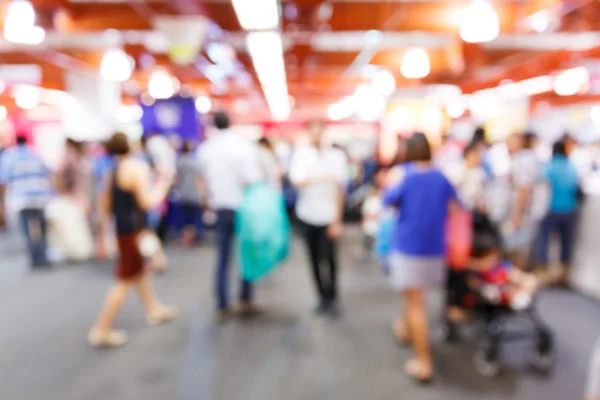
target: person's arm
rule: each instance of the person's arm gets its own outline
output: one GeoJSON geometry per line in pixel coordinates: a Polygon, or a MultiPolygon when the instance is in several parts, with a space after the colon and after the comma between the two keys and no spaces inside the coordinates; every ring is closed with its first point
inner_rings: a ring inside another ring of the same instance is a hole
{"type": "Polygon", "coordinates": [[[336,163],[337,165],[336,170],[332,171],[331,179],[328,177],[322,178],[328,182],[334,181],[336,185],[336,220],[329,226],[328,231],[329,236],[333,239],[338,239],[342,232],[345,208],[345,200],[346,188],[349,178],[348,163],[345,156],[342,154],[336,163]]]}
{"type": "Polygon", "coordinates": [[[404,183],[400,183],[390,188],[384,192],[382,199],[383,205],[386,207],[393,207],[397,208],[400,207],[405,190],[404,187],[404,183]]]}
{"type": "Polygon", "coordinates": [[[512,222],[515,229],[519,229],[521,226],[523,218],[530,204],[532,198],[534,185],[538,180],[540,173],[535,164],[535,162],[530,159],[525,159],[517,165],[513,172],[513,180],[516,186],[515,195],[515,201],[513,208],[512,222]]]}
{"type": "Polygon", "coordinates": [[[456,216],[458,214],[464,209],[463,205],[460,202],[456,190],[449,180],[448,181],[445,177],[446,181],[446,193],[448,201],[448,212],[450,217],[456,216]]]}
{"type": "Polygon", "coordinates": [[[131,164],[129,164],[129,172],[128,176],[131,177],[133,184],[133,188],[138,205],[144,210],[148,210],[159,206],[165,199],[172,185],[173,180],[172,176],[160,174],[157,181],[153,184],[151,184],[151,179],[150,168],[142,162],[132,160],[131,164]]]}

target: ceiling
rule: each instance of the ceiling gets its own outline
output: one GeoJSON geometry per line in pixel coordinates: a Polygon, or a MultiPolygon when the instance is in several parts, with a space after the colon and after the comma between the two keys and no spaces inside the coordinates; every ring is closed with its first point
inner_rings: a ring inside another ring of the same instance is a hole
{"type": "MultiPolygon", "coordinates": [[[[353,93],[357,86],[370,80],[375,66],[387,69],[394,74],[398,88],[433,83],[449,83],[458,85],[467,93],[496,85],[505,80],[519,80],[552,73],[600,57],[600,0],[512,0],[492,1],[499,17],[501,34],[495,41],[484,44],[465,44],[458,36],[461,14],[469,1],[425,0],[332,0],[325,3],[319,0],[294,0],[281,3],[281,25],[288,90],[293,99],[292,118],[297,119],[324,116],[328,106],[353,93]],[[407,80],[399,73],[402,56],[409,46],[425,47],[431,60],[431,73],[423,80],[407,80]]],[[[74,68],[98,68],[105,49],[114,46],[116,36],[126,52],[136,59],[136,69],[131,82],[124,86],[124,97],[128,102],[145,89],[149,75],[156,66],[167,66],[190,94],[205,94],[211,96],[215,107],[231,109],[242,118],[250,120],[269,120],[269,115],[251,59],[245,49],[245,33],[241,28],[230,0],[154,0],[112,1],[71,0],[31,0],[37,12],[37,23],[48,30],[46,40],[41,46],[16,45],[0,40],[0,62],[3,66],[33,64],[40,66],[42,87],[65,90],[64,72],[74,68]],[[156,20],[161,16],[175,16],[183,20],[200,14],[210,20],[202,52],[193,64],[176,66],[166,54],[156,20]],[[214,65],[206,50],[208,44],[217,42],[229,44],[235,51],[236,60],[226,77],[214,65]]],[[[2,95],[0,103],[11,106],[11,97],[2,95]]]]}

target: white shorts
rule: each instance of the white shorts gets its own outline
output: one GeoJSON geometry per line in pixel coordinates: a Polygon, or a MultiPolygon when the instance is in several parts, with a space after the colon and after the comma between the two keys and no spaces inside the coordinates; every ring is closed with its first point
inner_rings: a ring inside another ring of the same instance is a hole
{"type": "Polygon", "coordinates": [[[444,257],[426,257],[412,256],[399,253],[392,253],[389,259],[391,284],[394,289],[400,291],[408,289],[416,289],[442,285],[445,281],[446,275],[446,267],[444,261],[444,257]]]}

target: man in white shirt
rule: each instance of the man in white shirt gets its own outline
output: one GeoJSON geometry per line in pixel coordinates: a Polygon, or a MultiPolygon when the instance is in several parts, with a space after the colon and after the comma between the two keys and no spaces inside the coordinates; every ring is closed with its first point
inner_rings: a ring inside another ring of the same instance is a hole
{"type": "MultiPolygon", "coordinates": [[[[262,177],[259,166],[256,146],[247,140],[229,130],[230,122],[228,116],[221,111],[214,114],[214,124],[218,132],[201,145],[198,151],[199,168],[209,195],[209,205],[216,212],[217,218],[215,227],[217,238],[218,255],[216,277],[217,308],[220,316],[225,318],[230,312],[230,306],[228,298],[228,275],[231,256],[231,249],[234,238],[235,212],[242,202],[244,187],[258,181],[262,177]]],[[[257,311],[252,302],[252,284],[242,280],[240,294],[241,312],[252,312],[257,311]]]]}
{"type": "Polygon", "coordinates": [[[503,227],[505,244],[506,249],[510,254],[515,265],[525,268],[530,256],[536,235],[537,226],[541,217],[539,209],[543,203],[542,196],[541,166],[532,147],[534,138],[532,133],[511,135],[508,140],[508,145],[511,156],[511,163],[510,180],[512,192],[511,206],[508,217],[503,227]]]}
{"type": "Polygon", "coordinates": [[[298,191],[298,197],[296,205],[296,215],[303,225],[315,282],[319,297],[319,304],[316,311],[320,313],[328,313],[334,316],[339,312],[337,302],[337,274],[336,243],[342,232],[342,224],[344,208],[344,197],[345,189],[348,179],[348,166],[346,158],[342,151],[323,144],[323,128],[320,123],[314,122],[309,125],[309,132],[311,136],[311,143],[296,150],[292,158],[290,168],[290,180],[298,191]]]}

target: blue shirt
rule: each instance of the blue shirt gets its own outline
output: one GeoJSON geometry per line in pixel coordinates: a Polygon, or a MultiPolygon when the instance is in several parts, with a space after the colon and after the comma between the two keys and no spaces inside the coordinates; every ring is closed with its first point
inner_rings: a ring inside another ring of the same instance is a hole
{"type": "Polygon", "coordinates": [[[545,178],[549,183],[551,189],[550,210],[551,213],[569,213],[575,211],[578,205],[577,194],[579,183],[578,176],[575,168],[566,157],[560,156],[554,156],[544,172],[545,178]]]}
{"type": "Polygon", "coordinates": [[[0,162],[0,185],[7,185],[7,198],[17,210],[28,208],[42,208],[49,202],[53,195],[52,182],[51,178],[52,174],[50,170],[35,152],[25,145],[18,145],[3,152],[0,162]]]}
{"type": "Polygon", "coordinates": [[[445,230],[449,201],[456,198],[456,193],[452,185],[439,170],[433,168],[422,170],[408,164],[403,181],[398,185],[390,189],[384,196],[383,202],[387,206],[397,206],[400,210],[392,245],[394,251],[410,256],[431,257],[437,257],[445,255],[445,230]]]}

